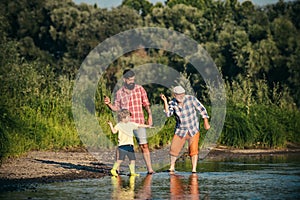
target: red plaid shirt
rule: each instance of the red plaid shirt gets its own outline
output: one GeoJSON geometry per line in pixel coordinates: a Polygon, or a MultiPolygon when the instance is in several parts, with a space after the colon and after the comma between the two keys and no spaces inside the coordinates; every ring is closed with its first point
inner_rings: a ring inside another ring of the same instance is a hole
{"type": "Polygon", "coordinates": [[[150,106],[146,91],[143,87],[139,85],[135,85],[134,89],[132,90],[126,90],[124,86],[119,89],[116,93],[115,97],[114,106],[119,109],[127,109],[130,111],[131,115],[131,121],[136,123],[143,124],[145,123],[143,108],[143,106],[150,106]]]}

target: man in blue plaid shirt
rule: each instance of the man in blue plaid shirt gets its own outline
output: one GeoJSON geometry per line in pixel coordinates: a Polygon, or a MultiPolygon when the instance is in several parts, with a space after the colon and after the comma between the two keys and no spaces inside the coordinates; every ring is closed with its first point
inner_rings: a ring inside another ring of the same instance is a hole
{"type": "Polygon", "coordinates": [[[174,115],[176,119],[175,133],[173,137],[170,149],[170,156],[171,154],[170,163],[170,167],[169,171],[171,172],[175,171],[175,163],[180,152],[184,145],[187,140],[189,144],[189,154],[192,160],[192,172],[196,173],[197,164],[198,160],[198,144],[200,135],[199,128],[199,120],[197,114],[198,110],[204,121],[204,127],[207,131],[210,127],[208,119],[209,117],[205,108],[195,96],[185,94],[185,89],[181,86],[176,86],[173,90],[174,97],[168,104],[167,98],[162,94],[160,95],[162,100],[164,101],[164,110],[167,117],[174,115]]]}

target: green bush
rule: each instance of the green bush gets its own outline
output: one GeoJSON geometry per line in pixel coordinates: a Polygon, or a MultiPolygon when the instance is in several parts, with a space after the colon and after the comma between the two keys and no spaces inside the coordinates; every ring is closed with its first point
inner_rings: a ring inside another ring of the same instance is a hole
{"type": "Polygon", "coordinates": [[[239,148],[250,147],[254,144],[255,138],[256,130],[254,126],[251,122],[246,114],[245,108],[234,106],[230,106],[232,107],[227,107],[227,111],[223,130],[222,135],[221,133],[220,143],[229,146],[237,147],[239,148]]]}
{"type": "Polygon", "coordinates": [[[285,123],[284,122],[280,122],[279,116],[282,112],[278,107],[269,105],[270,106],[260,105],[256,105],[251,108],[251,112],[250,113],[249,118],[255,127],[256,128],[255,143],[252,145],[256,145],[260,147],[272,148],[279,147],[284,147],[286,143],[285,123]]]}
{"type": "Polygon", "coordinates": [[[227,107],[227,114],[225,122],[224,127],[220,140],[219,140],[221,144],[240,148],[280,148],[285,147],[288,142],[296,143],[299,144],[299,118],[299,111],[295,110],[286,110],[282,109],[277,106],[273,105],[265,106],[267,105],[254,105],[250,107],[248,116],[246,113],[247,108],[243,107],[231,106],[227,107]]]}

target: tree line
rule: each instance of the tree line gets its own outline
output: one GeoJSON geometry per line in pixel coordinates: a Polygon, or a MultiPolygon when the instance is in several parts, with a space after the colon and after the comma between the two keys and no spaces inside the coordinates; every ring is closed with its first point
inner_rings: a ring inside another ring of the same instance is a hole
{"type": "MultiPolygon", "coordinates": [[[[159,3],[154,5],[147,1],[124,0],[120,6],[110,9],[100,8],[96,5],[76,4],[70,0],[27,0],[13,1],[3,0],[0,4],[0,62],[1,68],[0,135],[1,158],[34,149],[61,148],[82,146],[72,121],[71,103],[73,83],[80,65],[91,50],[104,40],[114,35],[127,30],[140,27],[162,27],[183,33],[199,43],[211,56],[226,82],[227,112],[225,124],[219,143],[242,148],[249,147],[283,147],[290,143],[299,143],[300,69],[300,40],[299,35],[300,21],[299,17],[300,1],[285,2],[280,0],[275,4],[259,7],[248,1],[241,3],[236,0],[197,0],[193,1],[181,0],[166,0],[165,4],[159,3]]],[[[208,92],[203,80],[184,59],[170,53],[153,49],[141,49],[122,56],[109,66],[99,86],[96,107],[100,123],[105,123],[105,119],[112,117],[109,110],[101,102],[103,95],[110,95],[124,68],[137,66],[148,62],[165,64],[172,67],[189,78],[198,98],[209,105],[208,92]]],[[[167,90],[154,85],[146,85],[152,103],[159,103],[159,93],[167,90]]],[[[152,138],[153,148],[168,143],[171,133],[152,138]]],[[[171,131],[172,119],[166,123],[165,129],[171,131]]]]}

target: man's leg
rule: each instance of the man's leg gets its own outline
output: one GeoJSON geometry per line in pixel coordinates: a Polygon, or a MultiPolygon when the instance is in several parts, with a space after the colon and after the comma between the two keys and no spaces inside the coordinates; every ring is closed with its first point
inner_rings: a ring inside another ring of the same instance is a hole
{"type": "Polygon", "coordinates": [[[176,135],[174,135],[172,141],[170,149],[170,166],[169,171],[174,171],[175,169],[175,164],[178,156],[186,141],[186,139],[185,137],[183,138],[176,135]]]}
{"type": "Polygon", "coordinates": [[[192,172],[196,172],[197,170],[196,171],[198,160],[198,155],[194,155],[191,157],[192,161],[192,172]]]}
{"type": "Polygon", "coordinates": [[[170,159],[170,166],[169,171],[171,172],[175,171],[175,165],[177,158],[177,156],[172,156],[171,154],[170,159]]]}
{"type": "Polygon", "coordinates": [[[149,174],[153,173],[154,172],[152,168],[150,153],[148,146],[148,144],[140,144],[140,147],[142,151],[145,163],[146,163],[147,170],[149,174]]]}
{"type": "Polygon", "coordinates": [[[188,138],[189,144],[189,153],[191,157],[192,163],[192,172],[196,172],[198,160],[199,147],[198,146],[200,134],[198,131],[198,133],[193,136],[194,137],[189,136],[188,138]]]}
{"type": "Polygon", "coordinates": [[[134,131],[135,136],[138,142],[142,152],[144,160],[146,164],[147,170],[149,174],[154,173],[154,169],[153,171],[152,167],[150,153],[147,141],[146,129],[144,128],[139,128],[139,129],[134,131]]]}

